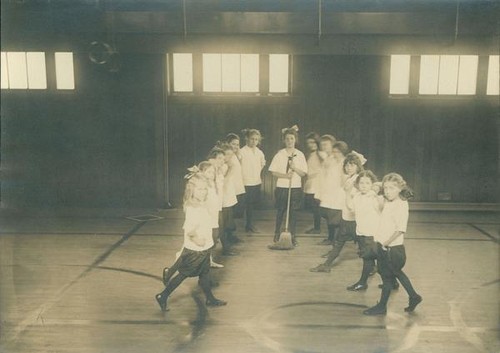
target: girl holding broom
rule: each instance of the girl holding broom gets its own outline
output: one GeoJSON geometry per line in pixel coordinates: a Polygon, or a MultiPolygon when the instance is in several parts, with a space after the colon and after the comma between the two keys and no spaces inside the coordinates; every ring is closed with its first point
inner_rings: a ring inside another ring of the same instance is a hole
{"type": "Polygon", "coordinates": [[[308,170],[306,158],[302,152],[295,148],[298,138],[298,126],[282,129],[282,136],[285,147],[279,151],[274,157],[268,170],[277,178],[275,193],[275,200],[277,209],[274,242],[278,242],[280,236],[281,228],[288,205],[289,188],[291,188],[290,193],[290,205],[289,216],[290,230],[292,237],[292,244],[297,247],[296,234],[296,211],[300,209],[302,198],[302,177],[306,176],[308,170]]]}

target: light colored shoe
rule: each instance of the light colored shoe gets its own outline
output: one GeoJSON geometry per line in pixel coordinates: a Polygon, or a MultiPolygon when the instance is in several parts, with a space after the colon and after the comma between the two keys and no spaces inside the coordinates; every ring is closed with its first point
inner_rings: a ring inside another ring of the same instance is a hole
{"type": "Polygon", "coordinates": [[[210,267],[213,268],[224,268],[224,265],[214,262],[216,261],[211,260],[210,267]]]}

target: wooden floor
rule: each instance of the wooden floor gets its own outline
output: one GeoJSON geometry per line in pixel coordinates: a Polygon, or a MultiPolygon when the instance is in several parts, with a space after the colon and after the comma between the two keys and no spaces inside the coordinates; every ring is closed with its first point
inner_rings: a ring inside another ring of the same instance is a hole
{"type": "MultiPolygon", "coordinates": [[[[272,213],[261,213],[258,225],[264,233],[251,237],[241,234],[245,241],[239,248],[241,256],[219,259],[227,267],[213,271],[214,280],[220,284],[214,290],[216,296],[228,301],[227,307],[207,309],[195,279],[189,279],[171,296],[169,313],[162,314],[152,296],[162,289],[160,277],[161,269],[171,261],[182,242],[179,213],[164,214],[165,220],[138,222],[119,217],[95,215],[85,217],[44,215],[0,218],[0,352],[65,352],[105,353],[112,352],[212,352],[216,353],[293,352],[454,352],[499,352],[499,218],[493,213],[432,213],[416,212],[412,214],[406,243],[408,258],[406,270],[425,302],[411,315],[402,312],[408,301],[403,289],[392,294],[387,317],[367,317],[362,315],[363,309],[376,303],[379,294],[377,274],[371,278],[367,292],[353,293],[344,289],[359,277],[361,263],[356,254],[354,244],[349,244],[330,274],[309,273],[308,269],[320,263],[320,256],[328,247],[316,245],[320,237],[300,235],[300,247],[292,251],[274,252],[267,249],[273,228],[272,213]]],[[[308,228],[308,216],[302,215],[298,228],[302,231],[308,228]]]]}

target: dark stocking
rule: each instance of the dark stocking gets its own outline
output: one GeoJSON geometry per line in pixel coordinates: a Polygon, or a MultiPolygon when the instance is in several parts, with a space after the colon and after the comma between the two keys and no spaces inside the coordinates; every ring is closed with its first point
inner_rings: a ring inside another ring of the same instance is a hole
{"type": "Polygon", "coordinates": [[[363,257],[363,264],[362,273],[358,283],[365,285],[366,285],[368,278],[373,270],[375,265],[375,260],[371,259],[364,259],[363,257]]]}
{"type": "Polygon", "coordinates": [[[330,266],[339,255],[345,244],[345,242],[336,240],[334,243],[332,251],[329,254],[327,259],[324,264],[330,266]]]}
{"type": "Polygon", "coordinates": [[[211,288],[211,283],[210,274],[211,273],[207,272],[202,274],[199,277],[199,284],[203,291],[208,301],[212,301],[216,300],[216,299],[213,294],[211,288]]]}
{"type": "Polygon", "coordinates": [[[168,284],[163,291],[162,290],[161,296],[163,300],[166,300],[171,294],[171,293],[188,277],[180,273],[174,277],[170,280],[168,284]]]}

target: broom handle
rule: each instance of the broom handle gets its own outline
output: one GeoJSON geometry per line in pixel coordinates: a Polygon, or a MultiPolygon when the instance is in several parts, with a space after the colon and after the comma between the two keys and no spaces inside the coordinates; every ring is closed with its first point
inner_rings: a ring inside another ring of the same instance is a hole
{"type": "Polygon", "coordinates": [[[289,222],[289,218],[291,199],[291,192],[292,180],[290,177],[289,182],[288,192],[287,207],[286,217],[285,228],[285,232],[288,232],[289,222]]]}

